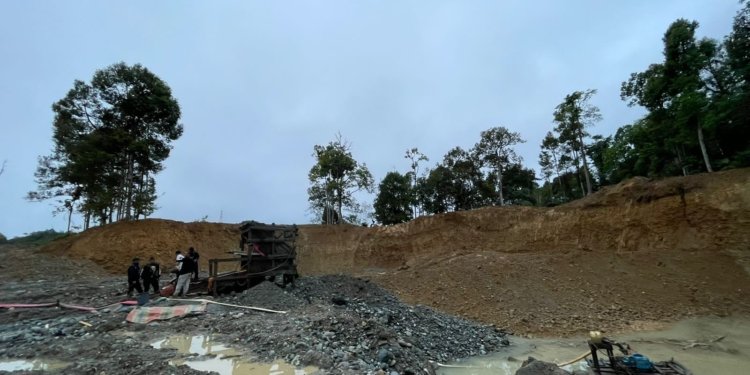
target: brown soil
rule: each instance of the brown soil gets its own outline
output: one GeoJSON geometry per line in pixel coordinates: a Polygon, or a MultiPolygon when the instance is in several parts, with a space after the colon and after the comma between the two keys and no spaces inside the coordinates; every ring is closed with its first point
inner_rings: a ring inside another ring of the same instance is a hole
{"type": "Polygon", "coordinates": [[[185,223],[176,221],[156,219],[147,219],[138,221],[118,223],[90,229],[82,233],[56,241],[47,246],[42,250],[57,254],[64,254],[73,258],[90,260],[100,265],[106,270],[113,273],[125,273],[133,257],[139,257],[144,262],[152,256],[163,265],[170,267],[174,265],[175,253],[179,249],[185,254],[189,247],[193,247],[200,253],[202,269],[207,269],[208,259],[232,257],[226,252],[237,251],[239,246],[239,232],[238,225],[200,222],[185,223]]]}
{"type": "MultiPolygon", "coordinates": [[[[615,330],[639,328],[692,315],[750,313],[750,169],[652,181],[642,178],[632,179],[570,204],[554,208],[496,207],[424,217],[397,226],[375,227],[300,225],[298,266],[303,274],[346,273],[366,276],[396,292],[401,298],[527,334],[571,334],[593,329],[615,330]]],[[[114,272],[124,272],[132,256],[157,256],[163,262],[171,262],[174,250],[196,246],[205,260],[236,248],[238,233],[235,225],[150,220],[104,226],[52,244],[46,250],[91,260],[114,272]]]]}

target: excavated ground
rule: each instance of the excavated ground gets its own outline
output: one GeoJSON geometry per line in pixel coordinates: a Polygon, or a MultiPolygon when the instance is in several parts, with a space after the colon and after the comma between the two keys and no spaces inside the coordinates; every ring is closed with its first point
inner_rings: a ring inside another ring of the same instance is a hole
{"type": "MultiPolygon", "coordinates": [[[[423,217],[401,225],[376,227],[301,225],[298,246],[298,267],[304,275],[346,274],[364,277],[385,287],[407,302],[420,304],[511,330],[517,334],[542,335],[576,334],[593,329],[613,331],[649,328],[685,317],[710,314],[750,314],[750,168],[731,171],[652,181],[642,178],[631,179],[569,204],[553,208],[497,207],[423,217]]],[[[111,273],[123,274],[133,256],[155,256],[163,263],[169,263],[175,250],[195,246],[203,258],[222,257],[237,247],[237,225],[146,220],[105,226],[53,243],[43,251],[51,257],[65,256],[93,261],[111,273]]]]}
{"type": "MultiPolygon", "coordinates": [[[[311,281],[304,295],[294,295],[302,300],[368,280],[384,287],[404,301],[504,328],[521,335],[548,336],[575,334],[591,330],[618,331],[656,328],[665,323],[696,315],[750,315],[750,169],[652,181],[640,177],[607,188],[587,198],[555,208],[499,207],[422,217],[405,224],[383,227],[301,225],[298,243],[298,266],[303,275],[347,274],[363,279],[324,279],[332,282],[311,281]]],[[[68,298],[82,304],[97,305],[121,298],[124,275],[131,258],[155,256],[162,264],[170,264],[176,250],[196,246],[204,261],[237,249],[238,225],[203,223],[184,223],[165,220],[145,220],[100,227],[57,241],[28,257],[15,248],[16,257],[4,263],[2,302],[29,302],[68,298]],[[27,278],[29,269],[44,270],[27,278]]],[[[315,304],[300,315],[322,317],[317,328],[307,320],[287,324],[274,320],[276,326],[306,336],[321,336],[331,326],[320,323],[334,315],[337,322],[382,321],[383,309],[371,301],[348,305],[345,316],[329,304],[315,304]]],[[[416,360],[449,358],[500,348],[488,332],[469,353],[450,352],[420,343],[425,355],[416,360]]],[[[422,325],[433,313],[422,316],[422,307],[400,307],[378,288],[363,287],[366,294],[385,301],[388,316],[415,314],[422,325]]],[[[312,359],[347,364],[341,371],[372,370],[378,361],[359,363],[349,357],[336,357],[335,348],[312,359]]],[[[0,314],[0,324],[32,320],[37,327],[47,315],[27,316],[19,312],[0,314]]],[[[265,348],[293,359],[309,349],[306,342],[297,349],[265,348]]],[[[186,319],[160,326],[162,335],[171,330],[187,331],[186,319]]],[[[390,327],[396,335],[382,337],[398,348],[405,332],[402,327],[390,327]]],[[[21,324],[21,336],[33,340],[44,340],[21,324]]],[[[377,358],[379,353],[370,347],[356,357],[377,358]]],[[[460,333],[454,332],[430,339],[443,342],[460,333]]],[[[453,324],[447,316],[433,330],[453,324]]],[[[212,331],[221,325],[210,323],[203,330],[212,331]]],[[[13,355],[5,348],[0,357],[13,355]]],[[[371,336],[381,337],[372,326],[371,336]]],[[[166,367],[165,360],[153,359],[166,367]]],[[[116,329],[127,330],[127,324],[116,329]]]]}
{"type": "MultiPolygon", "coordinates": [[[[126,299],[124,279],[101,272],[99,266],[89,261],[50,256],[35,249],[0,245],[4,268],[0,276],[0,303],[38,303],[59,302],[100,308],[97,313],[55,308],[0,308],[0,375],[8,363],[40,361],[56,366],[47,371],[62,374],[206,374],[180,363],[186,360],[199,363],[214,359],[208,355],[200,356],[168,349],[154,349],[151,344],[161,340],[189,342],[195,336],[207,337],[230,348],[238,358],[255,363],[287,362],[295,366],[315,366],[320,374],[417,374],[432,366],[430,361],[445,362],[498,351],[509,344],[503,331],[442,313],[428,307],[406,305],[381,287],[365,280],[341,275],[299,278],[293,287],[281,288],[267,281],[242,293],[209,298],[218,302],[283,310],[286,314],[275,314],[209,304],[205,314],[144,324],[126,323],[127,308],[115,304],[126,299]]],[[[170,306],[185,302],[154,300],[156,306],[170,306]]],[[[252,374],[283,374],[266,365],[266,371],[252,374]]]]}

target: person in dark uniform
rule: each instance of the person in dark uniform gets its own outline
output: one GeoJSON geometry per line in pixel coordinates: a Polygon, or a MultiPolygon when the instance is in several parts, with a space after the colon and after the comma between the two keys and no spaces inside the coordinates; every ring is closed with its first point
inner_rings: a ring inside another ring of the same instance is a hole
{"type": "Polygon", "coordinates": [[[189,248],[188,257],[190,257],[193,261],[194,270],[193,273],[193,281],[197,281],[199,277],[199,258],[200,256],[198,252],[192,247],[189,248]]]}
{"type": "Polygon", "coordinates": [[[143,292],[140,281],[141,277],[141,270],[139,264],[139,258],[133,258],[131,266],[128,269],[128,297],[132,297],[132,293],[134,289],[139,293],[143,292]]]}
{"type": "Polygon", "coordinates": [[[159,293],[159,288],[160,266],[153,257],[149,258],[149,263],[144,266],[141,274],[141,278],[143,281],[143,287],[145,292],[149,292],[149,287],[153,287],[153,293],[159,293]]]}

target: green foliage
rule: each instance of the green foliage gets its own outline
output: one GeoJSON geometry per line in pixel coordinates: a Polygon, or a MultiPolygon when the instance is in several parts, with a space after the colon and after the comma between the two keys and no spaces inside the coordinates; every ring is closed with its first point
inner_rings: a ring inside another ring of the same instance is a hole
{"type": "MultiPolygon", "coordinates": [[[[329,212],[331,207],[335,207],[339,219],[345,217],[342,211],[345,207],[349,212],[346,217],[354,216],[362,210],[360,205],[354,197],[354,193],[361,190],[372,192],[374,183],[373,178],[366,165],[358,163],[353,157],[350,151],[350,145],[343,140],[339,133],[334,141],[325,146],[315,145],[313,156],[316,160],[316,164],[310,170],[308,177],[311,185],[308,189],[308,198],[311,210],[317,213],[329,212]]],[[[335,222],[332,220],[324,220],[324,222],[335,222]]]]}
{"type": "Polygon", "coordinates": [[[504,171],[503,194],[505,198],[505,204],[516,205],[536,205],[537,200],[534,194],[536,188],[537,188],[535,172],[531,169],[525,168],[521,163],[517,163],[508,166],[504,171]]]}
{"type": "Polygon", "coordinates": [[[46,230],[33,232],[27,235],[19,237],[15,237],[9,240],[4,243],[16,245],[37,246],[44,245],[56,239],[64,237],[68,235],[67,233],[63,232],[58,232],[52,229],[46,230]]]}
{"type": "MultiPolygon", "coordinates": [[[[410,160],[410,165],[411,171],[406,174],[410,177],[411,182],[411,186],[412,192],[415,192],[417,188],[418,179],[420,175],[419,167],[419,163],[423,161],[429,161],[429,158],[418,150],[415,146],[414,148],[408,149],[405,153],[405,158],[410,160]]],[[[420,215],[420,208],[416,199],[414,199],[412,203],[412,217],[416,217],[420,215]]]]}
{"type": "Polygon", "coordinates": [[[427,176],[418,179],[416,191],[417,198],[425,212],[434,214],[447,212],[453,209],[454,193],[453,187],[454,183],[453,173],[449,168],[443,165],[437,165],[434,169],[430,170],[427,176]]]}
{"type": "Polygon", "coordinates": [[[586,140],[590,134],[584,130],[602,119],[599,108],[589,103],[592,96],[596,94],[596,90],[587,90],[585,91],[576,91],[566,96],[565,100],[557,106],[554,112],[555,131],[557,135],[558,142],[565,157],[560,160],[571,160],[575,165],[577,171],[581,171],[586,184],[586,194],[591,194],[593,190],[590,167],[587,157],[587,147],[586,140]]]}
{"type": "MultiPolygon", "coordinates": [[[[698,40],[695,36],[699,23],[679,18],[669,26],[663,37],[663,61],[652,64],[643,71],[634,73],[622,84],[620,97],[631,105],[643,106],[648,113],[635,123],[621,127],[610,137],[594,136],[594,142],[584,147],[597,171],[598,184],[615,183],[634,176],[657,177],[750,166],[750,1],[744,1],[734,20],[732,31],[722,42],[706,38],[698,40]]],[[[545,184],[547,191],[543,194],[553,203],[561,200],[554,197],[555,191],[566,191],[572,181],[566,183],[555,166],[565,168],[565,148],[547,137],[542,144],[540,163],[546,181],[557,171],[557,185],[545,184]]],[[[568,144],[574,150],[576,145],[568,144]]]]}
{"type": "Polygon", "coordinates": [[[523,142],[519,134],[502,127],[494,127],[482,132],[478,143],[469,152],[458,146],[450,150],[444,157],[441,163],[417,180],[415,195],[423,210],[428,213],[438,213],[479,208],[494,204],[537,204],[534,195],[536,187],[534,170],[524,168],[512,147],[523,142]]]}
{"type": "Polygon", "coordinates": [[[750,1],[744,1],[734,20],[732,31],[724,41],[726,52],[726,64],[728,73],[723,74],[727,78],[722,87],[728,87],[727,94],[720,96],[716,108],[718,121],[717,136],[720,140],[722,155],[727,161],[725,168],[750,166],[750,112],[750,1]]]}
{"type": "Polygon", "coordinates": [[[482,161],[484,167],[492,168],[494,176],[497,182],[497,192],[498,202],[501,206],[505,204],[503,190],[503,174],[508,167],[513,164],[520,164],[521,159],[515,152],[512,147],[517,144],[525,142],[517,132],[511,132],[507,128],[500,126],[483,131],[480,135],[480,140],[475,146],[473,151],[478,159],[482,161]]]}
{"type": "Polygon", "coordinates": [[[395,224],[405,222],[412,218],[412,212],[411,207],[414,200],[414,195],[412,191],[410,176],[401,174],[397,172],[389,172],[383,179],[379,186],[379,193],[374,203],[375,217],[377,221],[383,224],[395,224]]]}
{"type": "Polygon", "coordinates": [[[717,41],[709,39],[696,40],[695,35],[698,22],[680,19],[671,24],[664,36],[664,61],[650,66],[646,71],[632,74],[630,79],[622,84],[621,97],[632,105],[640,105],[650,111],[639,125],[643,128],[640,137],[633,137],[634,145],[640,164],[648,164],[645,170],[654,175],[669,175],[679,171],[686,175],[694,171],[704,170],[713,171],[711,154],[717,153],[719,143],[714,134],[726,117],[721,108],[731,86],[723,52],[717,41]]]}
{"type": "Polygon", "coordinates": [[[154,175],[163,169],[162,163],[169,155],[172,142],[181,136],[183,129],[179,123],[180,109],[169,88],[163,81],[141,65],[128,66],[122,62],[95,72],[90,84],[77,80],[65,97],[54,104],[53,139],[56,147],[51,155],[40,157],[36,177],[39,189],[27,195],[30,200],[58,199],[58,211],[72,211],[74,206],[87,217],[96,217],[102,225],[114,219],[129,219],[149,215],[155,208],[156,191],[154,175]]]}
{"type": "Polygon", "coordinates": [[[597,90],[587,90],[585,91],[576,91],[566,96],[563,102],[556,107],[553,113],[553,118],[556,125],[553,130],[547,133],[542,142],[539,162],[545,183],[542,189],[534,192],[535,200],[539,205],[556,205],[592,193],[595,188],[607,181],[604,171],[604,155],[610,140],[598,136],[594,138],[594,142],[589,144],[589,134],[586,129],[602,119],[599,108],[589,102],[597,90]],[[592,173],[592,163],[598,175],[596,181],[592,177],[592,173]]]}

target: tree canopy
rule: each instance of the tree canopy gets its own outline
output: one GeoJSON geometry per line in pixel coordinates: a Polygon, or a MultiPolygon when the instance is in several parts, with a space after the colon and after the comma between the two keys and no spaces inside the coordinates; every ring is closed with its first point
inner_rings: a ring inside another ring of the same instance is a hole
{"type": "MultiPolygon", "coordinates": [[[[343,208],[356,215],[361,209],[353,194],[361,190],[369,192],[373,191],[374,180],[366,165],[358,163],[353,157],[350,151],[350,145],[338,134],[336,139],[325,146],[315,145],[313,156],[316,160],[308,175],[310,186],[307,190],[311,211],[322,214],[329,211],[331,207],[335,208],[338,218],[344,218],[343,208]]],[[[330,223],[338,220],[324,218],[324,222],[330,223]]]]}
{"type": "Polygon", "coordinates": [[[517,132],[513,132],[502,126],[497,126],[481,132],[480,136],[480,140],[474,147],[474,151],[478,159],[481,160],[483,166],[491,169],[497,183],[497,196],[499,205],[504,205],[503,184],[503,175],[506,169],[511,165],[520,163],[521,159],[516,153],[512,146],[525,142],[517,132]]]}
{"type": "Polygon", "coordinates": [[[52,105],[55,116],[53,123],[54,149],[50,155],[40,157],[36,175],[39,190],[28,193],[29,200],[58,199],[58,210],[68,211],[69,215],[76,209],[86,216],[86,227],[93,216],[102,224],[121,219],[135,219],[149,215],[155,210],[156,188],[154,176],[163,169],[162,162],[169,156],[172,142],[181,136],[184,128],[179,123],[180,109],[167,84],[140,64],[129,66],[124,63],[118,63],[95,72],[90,84],[77,79],[67,95],[52,105]]]}
{"type": "Polygon", "coordinates": [[[412,202],[414,201],[412,192],[411,179],[409,175],[403,175],[398,172],[392,171],[385,176],[379,185],[378,191],[379,191],[374,203],[375,217],[377,221],[383,224],[395,224],[405,222],[412,219],[412,202]]]}

